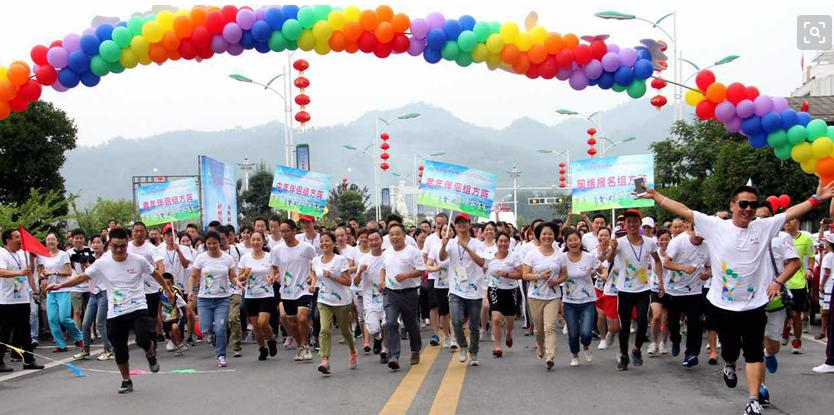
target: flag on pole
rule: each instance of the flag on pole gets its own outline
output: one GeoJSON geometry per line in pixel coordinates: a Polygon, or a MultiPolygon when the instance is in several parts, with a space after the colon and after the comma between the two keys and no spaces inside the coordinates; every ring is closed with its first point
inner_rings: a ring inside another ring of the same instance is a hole
{"type": "Polygon", "coordinates": [[[21,226],[19,226],[18,229],[21,235],[22,243],[22,249],[25,251],[36,255],[49,257],[51,254],[47,248],[36,238],[27,231],[21,226]]]}

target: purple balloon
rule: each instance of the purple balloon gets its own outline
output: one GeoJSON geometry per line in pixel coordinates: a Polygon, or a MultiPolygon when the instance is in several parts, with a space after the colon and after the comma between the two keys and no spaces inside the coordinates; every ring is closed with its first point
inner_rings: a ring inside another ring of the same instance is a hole
{"type": "Polygon", "coordinates": [[[619,68],[620,64],[620,59],[618,53],[608,52],[603,56],[601,61],[603,69],[608,72],[615,72],[619,68]]]}
{"type": "Polygon", "coordinates": [[[82,32],[82,36],[85,35],[91,35],[95,36],[96,34],[96,29],[94,28],[87,28],[82,32]]]}
{"type": "Polygon", "coordinates": [[[571,76],[573,71],[569,68],[560,68],[556,75],[556,78],[563,81],[568,80],[571,76]]]}
{"type": "Polygon", "coordinates": [[[787,100],[783,97],[774,97],[773,99],[772,97],[773,103],[773,107],[772,111],[781,113],[783,111],[789,107],[787,100]]]}
{"type": "Polygon", "coordinates": [[[620,47],[616,44],[611,44],[607,45],[607,52],[616,53],[617,53],[620,51],[620,47]]]}
{"type": "Polygon", "coordinates": [[[577,71],[579,70],[573,72],[570,76],[569,81],[570,86],[575,90],[581,90],[587,87],[588,83],[588,79],[585,75],[583,71],[577,71]]]}
{"type": "Polygon", "coordinates": [[[758,115],[760,117],[764,117],[768,113],[772,111],[773,107],[773,100],[769,96],[761,95],[754,100],[755,111],[755,115],[758,115]]]}
{"type": "Polygon", "coordinates": [[[238,23],[230,22],[232,23],[227,23],[223,29],[222,36],[225,41],[231,44],[239,43],[241,39],[243,34],[242,27],[238,23]]]}
{"type": "Polygon", "coordinates": [[[429,24],[424,18],[418,18],[411,21],[411,33],[414,38],[419,39],[425,39],[429,30],[429,24]]]}
{"type": "Polygon", "coordinates": [[[63,85],[60,81],[57,80],[51,85],[54,90],[58,92],[64,92],[68,91],[68,88],[63,85]]]}
{"type": "Polygon", "coordinates": [[[256,15],[256,20],[264,20],[265,16],[265,14],[268,9],[266,6],[261,6],[263,7],[258,8],[255,13],[256,15]]]}
{"type": "Polygon", "coordinates": [[[414,38],[410,38],[410,44],[407,53],[412,56],[420,56],[425,48],[426,44],[425,40],[414,38]]]}
{"type": "Polygon", "coordinates": [[[243,46],[238,43],[237,43],[229,45],[227,51],[228,53],[233,56],[237,56],[241,54],[244,50],[243,46]]]}
{"type": "Polygon", "coordinates": [[[636,51],[632,48],[626,47],[628,48],[623,48],[619,50],[618,54],[620,62],[623,66],[627,67],[631,67],[635,64],[637,60],[637,56],[636,51]]]}
{"type": "Polygon", "coordinates": [[[755,111],[755,105],[752,101],[748,99],[744,99],[737,104],[736,109],[737,116],[742,119],[745,119],[754,115],[755,111]]]}
{"type": "Polygon", "coordinates": [[[741,131],[741,119],[733,115],[733,117],[728,120],[724,122],[725,129],[730,132],[735,133],[737,133],[741,131]]]}
{"type": "Polygon", "coordinates": [[[587,78],[592,80],[596,79],[600,77],[603,71],[603,67],[599,60],[593,59],[589,63],[585,65],[583,69],[584,73],[587,78]]]}
{"type": "Polygon", "coordinates": [[[229,43],[225,40],[223,36],[219,35],[213,35],[211,43],[211,48],[214,53],[221,54],[227,51],[229,47],[229,43]]]}
{"type": "Polygon", "coordinates": [[[728,101],[724,101],[719,104],[715,107],[715,113],[716,117],[719,121],[724,122],[728,121],[735,117],[736,113],[735,105],[728,101]]]}
{"type": "Polygon", "coordinates": [[[77,34],[69,34],[64,37],[63,42],[63,47],[68,53],[72,52],[76,50],[80,50],[80,41],[81,37],[77,34]]]}
{"type": "Polygon", "coordinates": [[[58,69],[65,68],[68,64],[68,52],[62,47],[57,47],[57,46],[49,49],[47,53],[47,60],[49,64],[58,69]]]}
{"type": "MultiPolygon", "coordinates": [[[[236,16],[236,21],[242,30],[250,30],[254,24],[257,18],[256,12],[248,9],[239,9],[236,16]]],[[[237,43],[236,41],[232,43],[237,43]]]]}
{"type": "Polygon", "coordinates": [[[442,13],[438,12],[432,12],[427,16],[428,30],[437,29],[442,29],[445,22],[445,18],[442,13]]]}

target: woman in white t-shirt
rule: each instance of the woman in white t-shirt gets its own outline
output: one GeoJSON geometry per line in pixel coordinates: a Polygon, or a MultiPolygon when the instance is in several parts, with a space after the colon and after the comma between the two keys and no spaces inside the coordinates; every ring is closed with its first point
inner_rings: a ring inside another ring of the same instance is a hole
{"type": "Polygon", "coordinates": [[[593,276],[601,273],[605,270],[597,257],[585,251],[582,246],[582,235],[576,230],[571,229],[565,233],[565,245],[567,274],[568,278],[565,284],[564,305],[564,312],[569,339],[569,347],[572,355],[570,366],[574,367],[580,365],[578,357],[580,342],[584,351],[586,361],[591,363],[592,355],[589,349],[594,322],[594,305],[597,299],[593,280],[593,276]]]}
{"type": "Polygon", "coordinates": [[[507,348],[512,347],[513,343],[512,334],[514,319],[517,312],[519,303],[518,288],[518,281],[521,277],[521,260],[516,253],[509,251],[510,243],[510,235],[504,232],[498,234],[496,245],[497,250],[487,261],[485,265],[488,282],[487,298],[492,317],[492,333],[495,344],[493,356],[499,359],[504,354],[501,346],[502,340],[502,334],[505,334],[507,348]],[[504,326],[502,331],[502,321],[504,326]]]}
{"type": "Polygon", "coordinates": [[[607,258],[610,250],[611,232],[610,228],[603,227],[598,230],[596,237],[599,245],[591,252],[603,266],[603,270],[596,275],[595,290],[597,297],[595,304],[597,311],[597,324],[601,339],[597,350],[606,350],[613,342],[615,337],[619,331],[619,319],[617,309],[617,298],[615,284],[609,278],[612,270],[607,258]]]}
{"type": "MultiPolygon", "coordinates": [[[[48,321],[55,345],[53,353],[67,352],[67,341],[64,335],[64,329],[76,346],[83,348],[83,336],[72,317],[71,293],[72,289],[64,288],[47,293],[47,311],[48,321]]],[[[58,249],[58,241],[56,233],[49,233],[45,238],[46,246],[50,253],[49,257],[39,256],[37,262],[38,273],[42,280],[46,280],[48,284],[60,284],[67,280],[72,274],[69,254],[58,249]]]]}
{"type": "Polygon", "coordinates": [[[231,256],[220,249],[220,235],[214,231],[209,231],[205,237],[206,252],[199,254],[193,262],[191,277],[189,283],[192,289],[189,298],[196,298],[201,332],[205,335],[213,330],[214,336],[216,358],[218,367],[226,367],[227,326],[230,306],[230,299],[235,287],[239,287],[237,280],[235,260],[231,256]]]}
{"type": "Polygon", "coordinates": [[[834,275],[832,275],[832,268],[834,268],[834,233],[829,233],[825,236],[824,243],[825,254],[821,262],[820,289],[820,294],[821,318],[822,324],[820,334],[816,335],[815,339],[819,340],[824,339],[827,332],[828,322],[830,310],[831,296],[834,289],[834,275]]]}
{"type": "MultiPolygon", "coordinates": [[[[495,224],[492,222],[487,222],[483,227],[482,235],[483,239],[482,243],[483,249],[483,258],[486,259],[492,258],[498,250],[498,247],[496,241],[496,235],[495,224]]],[[[480,337],[485,338],[488,324],[491,324],[490,313],[490,305],[489,301],[482,302],[481,319],[482,324],[480,337]]],[[[488,298],[488,279],[484,279],[483,289],[484,297],[488,298]]]]}
{"type": "Polygon", "coordinates": [[[553,367],[556,347],[556,324],[561,303],[562,291],[560,285],[567,280],[567,273],[564,254],[554,249],[554,241],[559,231],[558,225],[551,223],[543,223],[535,228],[534,232],[539,243],[538,248],[529,250],[523,262],[523,279],[528,281],[528,298],[536,337],[537,357],[545,359],[548,371],[553,367]]]}
{"type": "MultiPolygon", "coordinates": [[[[652,269],[651,280],[652,284],[650,298],[651,298],[650,309],[652,317],[650,324],[651,328],[650,332],[651,340],[647,350],[648,355],[661,354],[667,354],[666,344],[669,337],[667,305],[668,307],[668,296],[659,296],[659,280],[665,276],[659,276],[654,269],[654,266],[650,263],[652,269]]],[[[670,232],[665,229],[661,229],[657,234],[658,255],[662,258],[666,258],[666,250],[672,237],[670,232]]],[[[667,274],[665,268],[663,274],[667,274]]]]}
{"type": "Polygon", "coordinates": [[[263,250],[265,237],[261,232],[253,231],[246,240],[250,243],[251,251],[242,256],[239,263],[241,285],[244,289],[244,298],[247,314],[255,319],[254,330],[256,340],[259,346],[259,355],[258,360],[266,360],[267,356],[274,357],[277,353],[277,341],[269,323],[270,315],[277,311],[271,276],[272,269],[268,254],[263,250]]]}
{"type": "Polygon", "coordinates": [[[310,286],[319,288],[317,301],[321,327],[319,336],[321,360],[318,371],[325,375],[330,375],[330,365],[329,361],[332,343],[332,333],[334,318],[338,325],[340,332],[349,348],[349,367],[354,370],[357,366],[357,355],[351,329],[350,310],[353,297],[351,292],[350,261],[345,257],[338,254],[336,247],[337,238],[333,232],[325,231],[319,236],[321,255],[314,258],[311,265],[310,286]]]}
{"type": "MultiPolygon", "coordinates": [[[[186,340],[186,345],[189,347],[196,347],[193,336],[196,331],[195,329],[197,312],[196,301],[190,300],[191,285],[186,280],[185,282],[184,291],[186,295],[187,306],[186,309],[186,316],[189,336],[186,340]]],[[[197,254],[196,250],[193,247],[192,237],[187,232],[183,232],[179,238],[180,247],[184,249],[187,248],[190,252],[193,259],[197,254]]],[[[186,278],[190,278],[194,261],[191,261],[185,271],[186,278]]]]}
{"type": "MultiPolygon", "coordinates": [[[[443,330],[443,348],[449,348],[454,351],[458,349],[458,345],[454,335],[451,320],[449,302],[449,257],[443,261],[439,260],[440,244],[439,239],[429,251],[426,257],[426,271],[435,274],[434,285],[429,295],[433,296],[434,304],[437,304],[438,314],[438,333],[443,330]]],[[[441,231],[441,235],[445,235],[448,231],[450,239],[456,236],[455,229],[448,225],[443,225],[441,231]]]]}

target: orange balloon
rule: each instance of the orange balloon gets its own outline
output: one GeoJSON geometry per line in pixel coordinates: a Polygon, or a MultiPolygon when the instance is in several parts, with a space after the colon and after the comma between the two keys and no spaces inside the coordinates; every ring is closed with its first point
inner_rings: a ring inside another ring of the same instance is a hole
{"type": "Polygon", "coordinates": [[[705,95],[708,100],[716,104],[720,103],[726,99],[727,89],[725,85],[718,82],[713,82],[707,89],[705,95]]]}
{"type": "Polygon", "coordinates": [[[343,32],[339,31],[335,31],[332,35],[328,42],[330,49],[336,52],[340,52],[344,50],[347,42],[346,38],[343,32]]]}
{"type": "Polygon", "coordinates": [[[397,13],[399,14],[394,15],[391,21],[394,28],[395,32],[400,33],[405,33],[410,27],[410,18],[406,15],[402,13],[397,13]]]}
{"type": "Polygon", "coordinates": [[[30,74],[31,74],[29,66],[25,63],[20,61],[16,61],[11,64],[8,69],[6,75],[9,81],[13,84],[17,86],[21,86],[28,82],[30,74]]]}
{"type": "Polygon", "coordinates": [[[569,49],[574,49],[579,43],[579,39],[575,34],[571,33],[568,33],[563,36],[564,46],[569,49]]]}
{"type": "Polygon", "coordinates": [[[181,56],[178,50],[174,50],[176,51],[168,51],[168,59],[174,61],[181,59],[181,56]]]}
{"type": "Polygon", "coordinates": [[[11,111],[11,109],[7,102],[3,101],[0,101],[0,120],[2,120],[6,118],[10,115],[11,111]]]}
{"type": "Polygon", "coordinates": [[[562,37],[559,33],[551,33],[546,37],[544,44],[546,50],[548,54],[552,55],[556,55],[560,50],[564,48],[564,41],[562,37]]]}
{"type": "Polygon", "coordinates": [[[191,18],[187,16],[178,16],[174,21],[173,25],[174,31],[176,35],[179,39],[190,37],[193,31],[194,24],[191,18]]]}
{"type": "Polygon", "coordinates": [[[178,50],[180,43],[180,39],[175,32],[168,31],[170,32],[166,32],[162,39],[161,44],[165,49],[170,50],[178,50]]]}
{"type": "Polygon", "coordinates": [[[382,21],[379,25],[374,32],[374,34],[378,41],[382,43],[389,43],[392,41],[395,34],[393,26],[388,21],[382,21]]]}
{"type": "Polygon", "coordinates": [[[816,166],[816,173],[825,180],[827,177],[830,182],[833,177],[834,179],[834,158],[830,157],[824,157],[826,158],[819,159],[816,166]]]}
{"type": "Polygon", "coordinates": [[[372,31],[378,27],[379,21],[377,14],[372,10],[365,10],[361,12],[359,19],[359,23],[362,29],[366,31],[372,31]]]}
{"type": "Polygon", "coordinates": [[[391,22],[394,15],[392,8],[386,5],[381,5],[376,8],[376,14],[380,22],[391,22]]]}
{"type": "Polygon", "coordinates": [[[506,44],[500,54],[502,61],[510,65],[514,65],[520,58],[521,54],[517,46],[510,44],[506,44]]]}
{"type": "Polygon", "coordinates": [[[531,63],[538,64],[542,63],[546,60],[548,56],[546,48],[544,45],[536,44],[531,47],[527,52],[527,55],[531,63]]]}
{"type": "Polygon", "coordinates": [[[362,28],[359,22],[353,21],[347,21],[343,29],[346,40],[356,42],[362,34],[362,28]]]}
{"type": "Polygon", "coordinates": [[[354,54],[359,51],[359,48],[357,40],[346,40],[345,49],[346,53],[354,54]]]}
{"type": "Polygon", "coordinates": [[[7,80],[0,80],[0,102],[11,101],[17,94],[17,87],[11,82],[7,80]]]}
{"type": "Polygon", "coordinates": [[[529,70],[530,66],[530,61],[526,53],[521,53],[517,62],[513,65],[513,69],[516,73],[521,74],[525,74],[529,70]]]}
{"type": "Polygon", "coordinates": [[[206,17],[208,13],[204,7],[200,6],[197,6],[192,9],[191,14],[191,19],[193,27],[200,26],[205,26],[206,17]]]}
{"type": "Polygon", "coordinates": [[[168,50],[160,44],[152,44],[148,52],[148,55],[152,61],[158,64],[162,64],[167,60],[168,56],[168,50]]]}

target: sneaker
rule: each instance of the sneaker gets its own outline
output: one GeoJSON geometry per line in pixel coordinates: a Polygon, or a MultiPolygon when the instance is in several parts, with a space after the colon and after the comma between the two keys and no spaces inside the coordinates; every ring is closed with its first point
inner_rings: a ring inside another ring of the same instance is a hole
{"type": "Polygon", "coordinates": [[[149,370],[154,373],[157,373],[160,369],[160,368],[156,354],[152,355],[154,356],[147,356],[148,366],[149,364],[149,370]]]}
{"type": "Polygon", "coordinates": [[[554,365],[554,361],[551,359],[547,359],[546,362],[546,367],[548,371],[552,370],[552,369],[554,365]]]}
{"type": "Polygon", "coordinates": [[[382,349],[382,339],[380,338],[374,338],[373,340],[372,353],[376,355],[380,354],[380,353],[382,349]]]}
{"type": "Polygon", "coordinates": [[[304,359],[304,352],[302,348],[297,348],[296,351],[294,358],[294,361],[303,361],[304,359]]]}
{"type": "Polygon", "coordinates": [[[33,350],[37,348],[40,344],[38,339],[36,338],[32,338],[31,341],[31,347],[33,350]]]}
{"type": "Polygon", "coordinates": [[[666,348],[666,344],[665,342],[661,342],[659,343],[658,344],[658,353],[664,355],[668,353],[667,349],[666,348]]]}
{"type": "Polygon", "coordinates": [[[472,366],[479,366],[478,354],[470,354],[469,359],[469,365],[472,366]]]}
{"type": "Polygon", "coordinates": [[[781,341],[781,345],[784,346],[786,346],[789,342],[789,337],[784,335],[783,336],[781,341]]]}
{"type": "Polygon", "coordinates": [[[318,367],[318,371],[324,375],[326,375],[326,376],[331,374],[330,369],[329,361],[328,358],[322,358],[322,360],[319,366],[318,367]]]}
{"type": "Polygon", "coordinates": [[[184,355],[184,351],[186,350],[183,345],[183,347],[178,347],[175,351],[174,353],[175,357],[181,357],[184,355]]]}
{"type": "Polygon", "coordinates": [[[657,347],[658,347],[657,343],[653,342],[651,342],[648,347],[647,350],[647,354],[651,356],[655,355],[657,352],[657,347]]]}
{"type": "Polygon", "coordinates": [[[450,348],[451,344],[451,341],[450,336],[445,336],[443,342],[443,348],[450,348]]]}
{"type": "Polygon", "coordinates": [[[723,377],[726,384],[728,388],[735,388],[738,381],[736,372],[736,368],[735,364],[725,364],[723,371],[723,377]]]}
{"type": "Polygon", "coordinates": [[[604,339],[600,340],[599,344],[597,348],[599,350],[605,350],[608,348],[608,344],[606,338],[602,338],[604,339]]]}
{"type": "Polygon", "coordinates": [[[363,345],[363,351],[365,354],[369,354],[370,353],[372,349],[370,344],[367,343],[363,345]]]}
{"type": "Polygon", "coordinates": [[[278,350],[277,345],[277,341],[274,339],[270,340],[269,340],[265,343],[267,343],[268,353],[270,357],[273,357],[277,355],[278,350]]]}
{"type": "Polygon", "coordinates": [[[513,339],[511,335],[508,335],[506,338],[506,339],[505,343],[508,348],[512,348],[513,344],[513,339]]]}
{"type": "Polygon", "coordinates": [[[268,352],[266,348],[264,347],[259,347],[259,354],[258,359],[259,361],[263,361],[267,360],[268,354],[268,352]]]}
{"type": "Polygon", "coordinates": [[[317,353],[320,351],[320,346],[318,342],[313,342],[307,347],[310,348],[311,348],[312,352],[317,353]]]}
{"type": "Polygon", "coordinates": [[[102,361],[110,360],[113,359],[113,353],[109,351],[103,351],[97,358],[97,360],[102,361]]]}
{"type": "Polygon", "coordinates": [[[758,402],[763,406],[769,406],[771,402],[770,403],[770,398],[769,391],[765,385],[761,383],[759,391],[758,402]]]}
{"type": "Polygon", "coordinates": [[[410,364],[412,365],[416,365],[420,363],[420,353],[418,352],[412,352],[410,358],[410,364]]]}
{"type": "Polygon", "coordinates": [[[771,355],[769,355],[765,354],[764,359],[765,367],[767,368],[768,372],[772,374],[776,372],[778,368],[778,362],[776,357],[775,354],[771,355]]]}
{"type": "Polygon", "coordinates": [[[305,346],[304,349],[303,359],[306,361],[311,361],[312,359],[312,352],[310,347],[309,346],[305,346]]]}
{"type": "Polygon", "coordinates": [[[440,344],[440,340],[438,335],[434,334],[436,335],[432,335],[430,339],[430,345],[434,346],[438,346],[440,344]]]}
{"type": "Polygon", "coordinates": [[[791,353],[794,354],[800,354],[802,353],[801,348],[801,340],[797,339],[793,339],[791,343],[791,353]]]}
{"type": "Polygon", "coordinates": [[[400,367],[398,360],[399,360],[398,357],[392,357],[388,362],[387,364],[389,368],[393,371],[397,371],[401,368],[400,367]]]}
{"type": "Polygon", "coordinates": [[[186,342],[186,343],[188,347],[196,347],[196,344],[192,338],[189,338],[186,342]]]}
{"type": "Polygon", "coordinates": [[[624,371],[628,369],[628,367],[629,361],[627,356],[623,355],[621,355],[618,362],[617,366],[617,370],[620,371],[624,371]]]}
{"type": "Polygon", "coordinates": [[[233,352],[233,357],[238,358],[242,356],[242,350],[239,348],[235,348],[233,352]]]}
{"type": "Polygon", "coordinates": [[[631,362],[633,366],[642,366],[643,363],[642,354],[639,350],[633,350],[631,353],[631,362]]]}
{"type": "Polygon", "coordinates": [[[493,350],[493,353],[492,353],[495,358],[501,358],[503,355],[503,350],[499,348],[497,348],[493,350]]]}
{"type": "Polygon", "coordinates": [[[82,349],[80,352],[73,355],[73,359],[78,360],[85,360],[90,356],[90,352],[86,349],[82,349]]]}
{"type": "Polygon", "coordinates": [[[355,370],[357,368],[358,364],[358,359],[357,354],[353,353],[349,355],[348,363],[349,361],[349,367],[351,370],[355,370]]]}
{"type": "Polygon", "coordinates": [[[400,334],[401,340],[407,340],[408,338],[408,333],[405,327],[403,327],[402,329],[401,327],[400,334]]]}
{"type": "Polygon", "coordinates": [[[820,365],[815,367],[811,370],[815,373],[823,374],[826,373],[834,373],[834,365],[822,364],[820,365]]]}
{"type": "Polygon", "coordinates": [[[379,354],[380,358],[380,363],[383,364],[389,363],[389,360],[387,356],[387,352],[382,352],[379,354]]]}
{"type": "Polygon", "coordinates": [[[216,363],[217,367],[222,368],[228,367],[227,366],[227,364],[225,356],[224,356],[220,355],[222,356],[217,356],[216,363]]]}
{"type": "Polygon", "coordinates": [[[449,348],[454,351],[455,349],[456,351],[459,347],[455,339],[451,339],[449,348]]]}
{"type": "Polygon", "coordinates": [[[673,357],[677,357],[680,353],[680,342],[672,342],[672,344],[671,353],[673,357]]]}
{"type": "Polygon", "coordinates": [[[718,356],[717,352],[713,352],[715,351],[709,353],[709,357],[708,362],[709,365],[717,365],[718,363],[718,356]]]}
{"type": "Polygon", "coordinates": [[[756,400],[753,400],[749,401],[745,409],[745,415],[761,415],[765,412],[764,411],[760,403],[756,400]]]}
{"type": "Polygon", "coordinates": [[[123,380],[121,383],[119,390],[118,388],[118,393],[121,394],[129,393],[133,391],[133,385],[132,380],[123,380]]]}
{"type": "Polygon", "coordinates": [[[345,344],[345,338],[344,336],[340,336],[338,343],[341,344],[345,344]]]}
{"type": "Polygon", "coordinates": [[[568,329],[566,324],[564,327],[563,325],[562,334],[564,335],[568,335],[568,329]]]}
{"type": "Polygon", "coordinates": [[[467,348],[463,347],[461,347],[459,353],[458,359],[460,363],[465,363],[467,359],[467,348]]]}
{"type": "Polygon", "coordinates": [[[176,350],[177,349],[172,340],[169,339],[166,344],[166,351],[168,352],[172,352],[176,350]]]}
{"type": "Polygon", "coordinates": [[[584,352],[586,362],[590,363],[591,361],[592,363],[592,353],[590,349],[585,349],[584,352]]]}
{"type": "Polygon", "coordinates": [[[579,360],[578,356],[573,356],[570,361],[570,366],[573,367],[578,367],[579,365],[579,360]]]}
{"type": "Polygon", "coordinates": [[[699,361],[698,356],[692,355],[686,355],[683,361],[682,365],[685,367],[690,368],[695,366],[698,365],[699,361]]]}
{"type": "Polygon", "coordinates": [[[292,336],[288,336],[283,344],[283,347],[286,349],[292,349],[294,346],[294,340],[292,336]]]}

